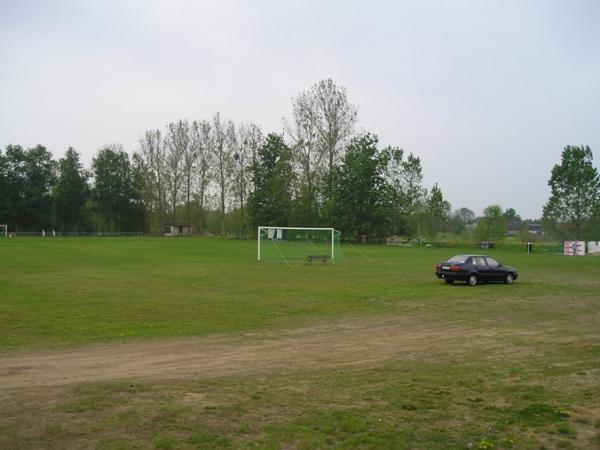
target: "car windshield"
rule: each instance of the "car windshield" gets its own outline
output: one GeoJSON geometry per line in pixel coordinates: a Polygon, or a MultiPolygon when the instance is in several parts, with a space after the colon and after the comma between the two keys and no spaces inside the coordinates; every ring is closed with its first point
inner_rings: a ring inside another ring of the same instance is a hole
{"type": "Polygon", "coordinates": [[[456,255],[458,256],[454,256],[447,261],[447,262],[452,263],[461,264],[465,263],[468,258],[468,256],[464,255],[456,255]]]}

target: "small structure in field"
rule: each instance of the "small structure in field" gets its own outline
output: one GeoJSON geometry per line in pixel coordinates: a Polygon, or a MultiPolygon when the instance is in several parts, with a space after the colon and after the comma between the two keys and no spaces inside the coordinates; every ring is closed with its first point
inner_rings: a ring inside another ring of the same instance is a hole
{"type": "Polygon", "coordinates": [[[585,256],[585,241],[564,241],[563,252],[564,256],[585,256]]]}
{"type": "Polygon", "coordinates": [[[164,237],[174,237],[187,236],[191,234],[191,228],[186,225],[182,225],[166,224],[164,228],[164,237]]]}
{"type": "Polygon", "coordinates": [[[540,236],[544,236],[545,234],[544,230],[542,225],[537,223],[532,223],[528,225],[528,230],[529,234],[534,235],[540,236]]]}
{"type": "Polygon", "coordinates": [[[389,246],[411,246],[419,242],[417,238],[409,238],[407,237],[395,235],[391,237],[386,239],[386,245],[389,246]]]}
{"type": "Polygon", "coordinates": [[[600,241],[594,242],[596,241],[589,241],[588,244],[588,254],[595,255],[600,255],[600,241]]]}

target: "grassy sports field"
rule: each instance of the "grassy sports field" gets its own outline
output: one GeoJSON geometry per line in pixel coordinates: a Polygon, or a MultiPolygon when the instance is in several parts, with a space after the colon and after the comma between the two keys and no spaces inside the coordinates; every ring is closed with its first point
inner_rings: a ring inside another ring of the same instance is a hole
{"type": "Polygon", "coordinates": [[[256,262],[256,242],[212,239],[108,238],[13,238],[0,241],[0,448],[101,448],[254,448],[277,449],[352,448],[391,449],[472,448],[477,449],[600,448],[600,257],[569,258],[541,249],[528,256],[521,247],[488,251],[500,260],[519,269],[520,279],[513,285],[447,286],[433,276],[435,263],[457,253],[474,252],[472,248],[416,248],[342,245],[344,262],[333,264],[256,262]]]}

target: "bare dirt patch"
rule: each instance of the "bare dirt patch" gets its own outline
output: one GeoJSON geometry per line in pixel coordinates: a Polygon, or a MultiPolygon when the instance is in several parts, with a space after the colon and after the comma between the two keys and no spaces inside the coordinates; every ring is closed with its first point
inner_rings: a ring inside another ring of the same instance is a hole
{"type": "Polygon", "coordinates": [[[372,365],[388,360],[444,360],[461,359],[468,354],[481,353],[482,359],[505,357],[507,353],[523,351],[510,345],[498,330],[483,329],[424,323],[407,317],[382,317],[359,320],[330,322],[305,328],[284,331],[208,337],[97,345],[59,351],[19,353],[0,357],[0,390],[41,386],[58,386],[86,382],[109,382],[124,379],[138,379],[143,380],[199,377],[215,377],[280,372],[286,370],[305,370],[358,365],[372,365]]]}

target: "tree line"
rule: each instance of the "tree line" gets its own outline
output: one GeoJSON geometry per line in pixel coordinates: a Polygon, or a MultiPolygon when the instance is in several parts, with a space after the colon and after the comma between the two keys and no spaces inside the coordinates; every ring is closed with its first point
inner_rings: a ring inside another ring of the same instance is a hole
{"type": "MultiPolygon", "coordinates": [[[[463,233],[470,230],[480,239],[497,239],[526,224],[513,209],[502,210],[499,205],[489,205],[481,219],[465,207],[453,211],[437,183],[428,190],[424,185],[421,158],[398,147],[380,147],[376,134],[356,132],[358,109],[349,100],[345,89],[329,79],[318,82],[292,99],[292,115],[283,119],[283,132],[266,134],[253,122],[238,123],[224,119],[218,113],[208,120],[181,120],[167,124],[165,128],[146,131],[140,140],[139,150],[130,155],[120,145],[110,145],[99,149],[89,169],[83,167],[78,153],[71,147],[57,162],[43,145],[25,149],[17,145],[8,145],[0,156],[0,222],[24,230],[55,229],[59,231],[138,231],[161,233],[166,223],[187,225],[197,233],[246,236],[254,233],[258,225],[336,227],[349,239],[359,239],[362,235],[377,240],[394,235],[435,240],[441,232],[463,233]]],[[[552,195],[544,210],[544,225],[556,235],[593,234],[598,212],[598,175],[593,167],[590,148],[568,146],[563,153],[563,164],[569,168],[553,170],[551,181],[552,195]],[[569,215],[562,215],[567,188],[558,184],[572,185],[575,180],[587,179],[587,185],[574,188],[567,200],[569,215]],[[587,176],[573,176],[569,171],[585,171],[587,176]],[[574,157],[581,163],[568,165],[574,157]]]]}
{"type": "Polygon", "coordinates": [[[143,231],[146,227],[147,210],[146,205],[146,179],[142,163],[137,153],[130,157],[119,144],[100,148],[93,160],[91,170],[84,169],[80,160],[80,155],[72,148],[68,149],[63,158],[56,161],[42,144],[27,150],[18,145],[8,145],[4,152],[0,151],[0,220],[12,230],[31,231],[49,230],[64,231],[143,231]]]}

